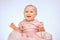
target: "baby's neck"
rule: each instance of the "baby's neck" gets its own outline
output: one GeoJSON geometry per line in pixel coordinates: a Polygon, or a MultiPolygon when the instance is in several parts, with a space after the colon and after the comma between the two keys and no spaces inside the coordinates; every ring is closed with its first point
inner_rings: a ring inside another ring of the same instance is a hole
{"type": "Polygon", "coordinates": [[[26,22],[33,22],[34,20],[35,19],[31,20],[27,20],[25,19],[26,22]]]}

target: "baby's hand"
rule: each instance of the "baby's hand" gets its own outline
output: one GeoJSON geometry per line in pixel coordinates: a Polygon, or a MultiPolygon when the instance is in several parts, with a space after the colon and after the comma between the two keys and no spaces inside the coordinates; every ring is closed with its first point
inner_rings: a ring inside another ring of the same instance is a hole
{"type": "Polygon", "coordinates": [[[14,23],[11,23],[10,26],[11,28],[15,29],[16,27],[14,23]]]}
{"type": "Polygon", "coordinates": [[[14,23],[11,23],[10,26],[13,30],[18,31],[19,31],[19,27],[16,27],[14,23]]]}

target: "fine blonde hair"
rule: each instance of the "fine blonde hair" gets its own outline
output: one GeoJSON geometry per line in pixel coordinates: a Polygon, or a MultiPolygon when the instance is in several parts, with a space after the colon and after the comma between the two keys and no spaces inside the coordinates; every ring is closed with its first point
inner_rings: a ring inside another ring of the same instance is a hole
{"type": "Polygon", "coordinates": [[[36,6],[29,4],[31,5],[27,5],[24,10],[24,12],[26,8],[30,6],[35,8],[36,13],[37,13],[37,9],[36,6]]]}

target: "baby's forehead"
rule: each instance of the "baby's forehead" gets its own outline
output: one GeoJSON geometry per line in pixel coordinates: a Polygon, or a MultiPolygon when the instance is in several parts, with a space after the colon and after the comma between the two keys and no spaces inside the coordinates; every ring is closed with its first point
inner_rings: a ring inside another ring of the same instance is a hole
{"type": "Polygon", "coordinates": [[[25,11],[27,8],[31,8],[37,11],[37,8],[33,5],[28,5],[25,7],[25,11]]]}

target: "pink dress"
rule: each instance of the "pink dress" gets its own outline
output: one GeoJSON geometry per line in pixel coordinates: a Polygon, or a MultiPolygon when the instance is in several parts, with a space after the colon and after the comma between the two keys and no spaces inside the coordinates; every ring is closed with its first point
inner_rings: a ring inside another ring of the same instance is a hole
{"type": "Polygon", "coordinates": [[[39,30],[39,25],[43,25],[43,23],[35,20],[35,21],[30,22],[24,21],[23,21],[20,23],[19,24],[20,32],[15,31],[11,32],[11,33],[8,38],[8,40],[52,40],[52,37],[50,33],[45,32],[41,32],[37,31],[39,30]],[[22,31],[22,32],[21,33],[21,31],[22,31]]]}

